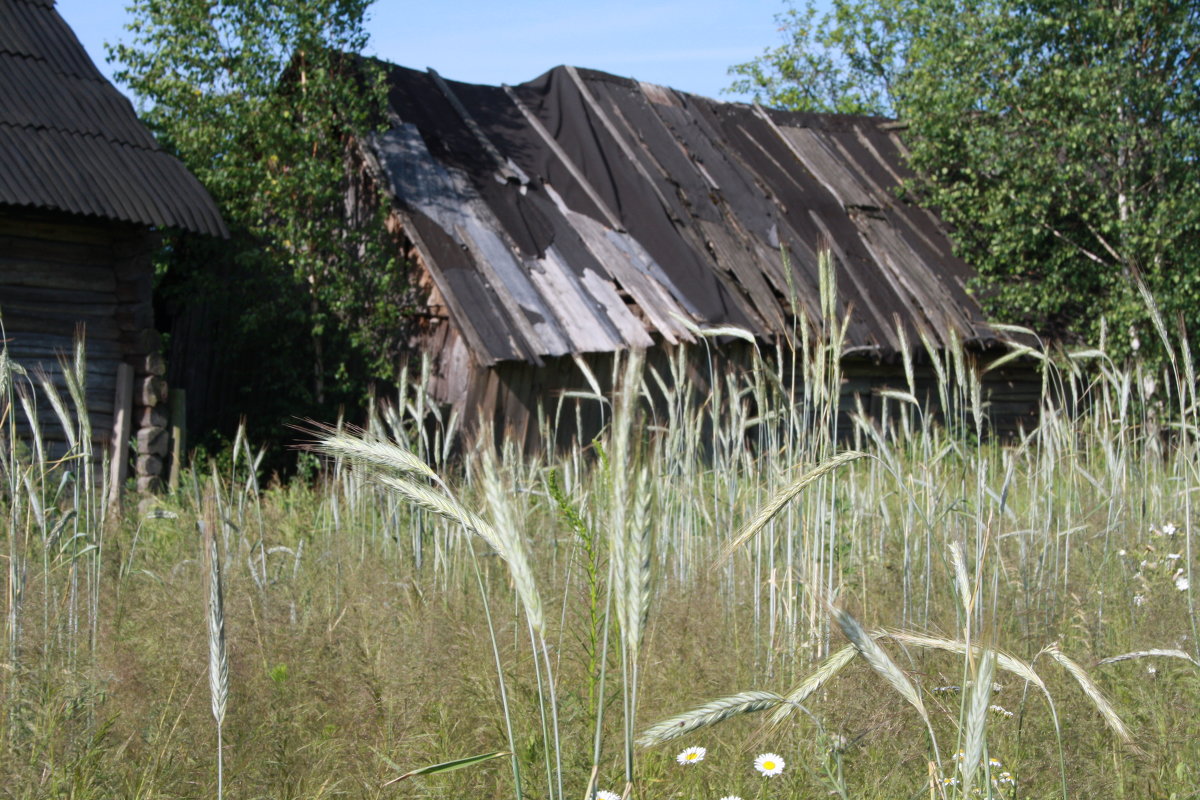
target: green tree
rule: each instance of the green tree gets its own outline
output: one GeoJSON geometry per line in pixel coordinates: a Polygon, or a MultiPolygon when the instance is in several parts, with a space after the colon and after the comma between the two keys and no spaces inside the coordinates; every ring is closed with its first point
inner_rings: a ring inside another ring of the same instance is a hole
{"type": "Polygon", "coordinates": [[[834,0],[832,11],[818,18],[812,9],[783,18],[807,20],[784,47],[731,71],[744,77],[734,88],[745,91],[752,80],[765,101],[785,107],[893,113],[907,125],[903,134],[917,178],[906,188],[939,211],[952,228],[961,255],[979,270],[978,294],[993,315],[1060,334],[1096,338],[1103,317],[1125,345],[1125,329],[1142,326],[1142,342],[1150,341],[1135,280],[1143,278],[1170,319],[1181,316],[1194,338],[1200,330],[1200,87],[1200,8],[1193,1],[1133,0],[1081,3],[1065,0],[986,0],[980,3],[943,0],[834,0]],[[823,89],[796,103],[790,93],[797,78],[823,89]]]}
{"type": "Polygon", "coordinates": [[[347,191],[357,191],[369,210],[379,196],[372,186],[353,180],[353,136],[367,133],[384,118],[386,91],[382,69],[358,56],[368,41],[363,22],[371,0],[135,0],[131,6],[130,41],[109,47],[109,57],[122,65],[116,76],[138,97],[142,117],[166,146],[174,150],[216,198],[234,234],[223,247],[173,240],[167,252],[165,285],[178,305],[201,297],[219,305],[225,359],[251,382],[249,388],[290,404],[290,414],[327,413],[330,405],[360,400],[368,377],[391,378],[404,342],[402,329],[407,302],[406,274],[383,224],[384,203],[365,213],[346,204],[347,191]],[[284,364],[264,364],[263,353],[279,350],[284,364]]]}

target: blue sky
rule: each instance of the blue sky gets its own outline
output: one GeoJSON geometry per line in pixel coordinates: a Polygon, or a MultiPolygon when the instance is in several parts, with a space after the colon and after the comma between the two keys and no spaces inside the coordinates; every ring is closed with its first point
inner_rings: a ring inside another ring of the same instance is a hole
{"type": "MultiPolygon", "coordinates": [[[[783,0],[600,0],[573,3],[562,0],[529,0],[522,2],[463,0],[449,3],[375,0],[368,25],[371,36],[370,55],[413,68],[433,67],[446,78],[482,84],[520,83],[562,63],[592,68],[722,99],[738,99],[720,92],[730,83],[727,67],[753,58],[782,41],[774,16],[785,8],[783,0]]],[[[111,78],[112,67],[106,64],[103,44],[127,38],[125,0],[58,0],[57,7],[100,68],[111,78]]]]}

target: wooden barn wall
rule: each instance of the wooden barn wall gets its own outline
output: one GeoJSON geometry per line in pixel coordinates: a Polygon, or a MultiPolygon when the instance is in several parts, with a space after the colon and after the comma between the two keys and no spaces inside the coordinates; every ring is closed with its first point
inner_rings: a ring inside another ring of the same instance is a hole
{"type": "MultiPolygon", "coordinates": [[[[542,448],[541,419],[550,419],[556,446],[591,440],[608,420],[610,411],[599,402],[575,399],[570,393],[590,393],[594,390],[575,360],[569,357],[544,359],[544,367],[521,362],[505,362],[489,367],[474,366],[466,356],[460,339],[444,329],[438,337],[432,391],[436,399],[456,408],[464,420],[463,432],[469,440],[482,420],[489,420],[498,437],[519,443],[527,449],[542,448]]],[[[1009,437],[1036,424],[1042,386],[1040,375],[1032,365],[1014,361],[991,372],[982,372],[981,366],[1004,353],[967,353],[971,367],[981,374],[988,434],[1009,437]]],[[[878,420],[884,409],[883,389],[909,391],[902,363],[881,363],[868,359],[846,358],[842,364],[839,435],[849,440],[854,428],[850,415],[858,409],[857,395],[868,417],[878,420]]],[[[731,369],[746,371],[752,362],[745,342],[732,342],[707,350],[702,344],[688,347],[683,373],[698,403],[709,396],[710,371],[719,376],[731,369]]],[[[915,394],[926,412],[942,419],[936,372],[926,358],[913,363],[915,394]]],[[[669,382],[677,349],[660,346],[646,351],[647,384],[656,387],[651,368],[669,382]]],[[[605,395],[613,389],[613,353],[581,355],[605,395]]],[[[666,410],[659,391],[655,388],[657,411],[666,410]]],[[[894,411],[898,401],[887,401],[894,411]]]]}
{"type": "MultiPolygon", "coordinates": [[[[162,461],[167,451],[166,387],[159,335],[154,328],[152,301],[153,269],[151,259],[158,240],[147,228],[62,214],[15,212],[0,209],[0,317],[9,354],[29,371],[31,379],[42,369],[72,409],[59,359],[72,357],[77,330],[84,333],[87,358],[86,398],[97,457],[112,439],[118,364],[125,362],[134,368],[132,427],[135,448],[130,454],[141,488],[148,488],[162,471],[162,461]]],[[[57,416],[38,387],[35,393],[40,428],[51,453],[61,455],[67,448],[66,437],[57,416]]],[[[24,425],[24,412],[16,412],[17,424],[24,425]]]]}

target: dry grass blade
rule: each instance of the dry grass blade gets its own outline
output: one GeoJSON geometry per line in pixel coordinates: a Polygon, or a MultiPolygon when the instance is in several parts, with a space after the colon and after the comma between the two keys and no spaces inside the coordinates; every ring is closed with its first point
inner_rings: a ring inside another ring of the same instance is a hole
{"type": "Polygon", "coordinates": [[[1124,723],[1099,688],[1083,668],[1079,664],[1062,653],[1057,643],[1053,643],[1042,650],[1065,669],[1076,681],[1087,696],[1093,703],[1110,728],[1126,743],[1132,743],[1132,737],[1124,723]]]}
{"type": "Polygon", "coordinates": [[[882,677],[918,711],[927,726],[930,724],[928,714],[921,698],[915,687],[904,672],[898,668],[887,654],[850,614],[835,606],[831,606],[831,613],[835,621],[857,651],[868,663],[874,671],[882,677]]]}
{"type": "Polygon", "coordinates": [[[1135,651],[1105,658],[1097,662],[1096,666],[1149,657],[1162,657],[1175,658],[1187,661],[1195,666],[1200,667],[1200,662],[1185,652],[1175,649],[1148,649],[1150,650],[1135,651]]]}
{"type": "Polygon", "coordinates": [[[675,716],[658,723],[645,730],[636,742],[643,747],[649,747],[678,737],[696,730],[739,715],[758,712],[773,708],[784,702],[784,698],[774,693],[765,691],[748,691],[715,700],[687,712],[675,716]]]}
{"type": "Polygon", "coordinates": [[[796,710],[797,706],[803,702],[837,674],[844,666],[852,661],[857,651],[854,645],[847,645],[826,659],[785,697],[785,704],[781,705],[772,716],[770,722],[772,726],[782,723],[796,710]]]}
{"type": "Polygon", "coordinates": [[[723,547],[715,566],[719,566],[726,562],[738,548],[751,539],[777,515],[797,494],[823,476],[845,464],[861,458],[868,457],[866,453],[855,451],[847,451],[825,461],[776,494],[735,537],[723,547]]]}
{"type": "MultiPolygon", "coordinates": [[[[886,635],[900,643],[930,649],[937,649],[962,655],[966,655],[968,648],[964,642],[899,631],[888,631],[886,635]]],[[[994,651],[998,668],[1015,675],[1039,688],[1044,693],[1048,693],[1044,682],[1031,666],[1020,660],[1001,651],[994,651]]],[[[978,654],[982,648],[972,645],[971,650],[974,654],[978,654]]]]}

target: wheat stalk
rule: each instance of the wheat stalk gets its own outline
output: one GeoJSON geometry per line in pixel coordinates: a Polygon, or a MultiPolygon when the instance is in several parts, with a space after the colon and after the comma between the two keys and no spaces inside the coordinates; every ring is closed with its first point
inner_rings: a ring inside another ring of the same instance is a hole
{"type": "Polygon", "coordinates": [[[666,719],[645,730],[638,738],[637,743],[643,747],[649,747],[684,735],[698,729],[723,721],[732,717],[771,709],[787,701],[779,695],[768,691],[747,691],[712,701],[687,712],[666,719]]]}
{"type": "Polygon", "coordinates": [[[226,646],[220,559],[212,523],[201,521],[205,552],[207,593],[206,616],[208,629],[209,677],[211,708],[217,728],[218,800],[223,796],[223,767],[222,732],[229,692],[229,666],[226,646]]]}
{"type": "Polygon", "coordinates": [[[844,666],[852,661],[857,651],[853,644],[847,645],[828,657],[807,677],[786,695],[784,703],[775,711],[770,720],[771,727],[780,724],[788,718],[797,708],[803,702],[837,674],[844,666]]]}
{"type": "Polygon", "coordinates": [[[847,451],[829,459],[807,472],[794,482],[780,491],[728,542],[724,545],[714,566],[719,567],[730,559],[734,552],[758,533],[802,490],[820,478],[847,463],[868,456],[865,452],[847,451]]]}
{"type": "Polygon", "coordinates": [[[639,473],[632,517],[628,539],[624,547],[626,584],[623,589],[625,604],[625,620],[623,628],[630,652],[636,655],[640,649],[641,640],[648,615],[651,595],[650,587],[651,577],[651,536],[650,513],[651,491],[647,469],[643,467],[639,473]]]}
{"type": "Polygon", "coordinates": [[[1164,657],[1175,658],[1187,661],[1195,666],[1200,667],[1200,662],[1185,652],[1175,649],[1151,649],[1140,651],[1136,651],[1108,657],[1096,662],[1097,666],[1148,657],[1164,657]]]}
{"type": "Polygon", "coordinates": [[[1046,654],[1063,667],[1077,682],[1085,694],[1093,703],[1107,724],[1118,736],[1123,742],[1132,743],[1132,737],[1124,723],[1099,688],[1083,668],[1076,662],[1068,657],[1062,652],[1057,643],[1053,643],[1044,648],[1041,652],[1046,654]]]}
{"type": "Polygon", "coordinates": [[[963,796],[968,796],[984,754],[986,741],[987,710],[990,703],[996,660],[994,650],[985,650],[978,663],[974,678],[974,684],[969,698],[967,711],[964,752],[964,759],[962,763],[963,796]]]}
{"type": "MultiPolygon", "coordinates": [[[[544,631],[543,611],[540,596],[520,533],[512,517],[509,497],[500,478],[495,455],[490,446],[484,446],[482,456],[483,486],[486,500],[495,522],[495,526],[488,526],[498,543],[497,551],[508,565],[515,586],[531,624],[540,636],[544,631]]],[[[484,431],[482,440],[490,442],[492,438],[490,431],[484,431]]]]}
{"type": "Polygon", "coordinates": [[[930,723],[927,711],[918,692],[905,673],[899,669],[883,649],[878,645],[873,636],[867,634],[855,618],[839,607],[829,606],[834,620],[850,642],[876,673],[882,677],[915,708],[928,726],[930,723]]]}
{"type": "Polygon", "coordinates": [[[439,483],[441,478],[422,460],[409,450],[394,443],[379,439],[369,439],[361,435],[353,435],[335,429],[317,426],[323,433],[314,446],[319,451],[329,456],[342,458],[357,465],[375,467],[396,472],[402,475],[419,475],[439,483]]]}
{"type": "MultiPolygon", "coordinates": [[[[936,649],[963,655],[969,651],[967,645],[960,641],[941,638],[901,631],[888,631],[885,635],[900,643],[930,649],[936,649]]],[[[1045,683],[1029,664],[999,650],[993,650],[999,668],[1011,673],[1036,686],[1045,693],[1049,694],[1045,683]]],[[[969,649],[974,654],[979,654],[982,648],[973,644],[969,649]]]]}

